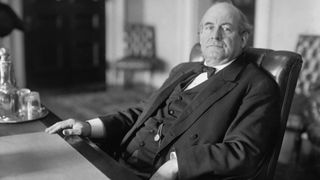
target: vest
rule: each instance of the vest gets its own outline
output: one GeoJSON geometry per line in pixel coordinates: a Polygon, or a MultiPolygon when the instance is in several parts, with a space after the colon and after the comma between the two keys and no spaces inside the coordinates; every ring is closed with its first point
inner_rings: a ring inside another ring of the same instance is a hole
{"type": "Polygon", "coordinates": [[[157,169],[152,164],[160,146],[161,141],[164,137],[166,133],[170,128],[183,111],[184,109],[202,89],[206,86],[208,81],[206,81],[191,89],[184,91],[183,90],[197,75],[188,78],[184,81],[178,84],[171,94],[155,113],[149,118],[146,121],[140,129],[136,132],[135,136],[128,144],[125,151],[121,155],[119,162],[123,164],[128,168],[134,171],[134,173],[144,179],[148,179],[157,169]],[[159,139],[156,138],[157,134],[160,134],[159,139]]]}

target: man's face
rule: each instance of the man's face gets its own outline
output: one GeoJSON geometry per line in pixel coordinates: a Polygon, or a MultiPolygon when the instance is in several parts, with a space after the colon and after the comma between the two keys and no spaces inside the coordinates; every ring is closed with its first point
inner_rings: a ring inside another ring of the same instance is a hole
{"type": "Polygon", "coordinates": [[[220,3],[213,6],[207,11],[203,17],[201,24],[200,35],[200,39],[201,49],[206,62],[209,65],[219,65],[224,64],[232,60],[238,56],[242,51],[243,47],[245,47],[247,40],[247,36],[241,36],[239,32],[239,22],[240,20],[238,11],[231,5],[226,3],[220,3]]]}

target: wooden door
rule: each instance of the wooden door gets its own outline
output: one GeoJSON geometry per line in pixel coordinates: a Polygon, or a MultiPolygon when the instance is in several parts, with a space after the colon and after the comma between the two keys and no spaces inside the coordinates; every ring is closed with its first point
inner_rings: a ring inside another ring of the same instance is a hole
{"type": "Polygon", "coordinates": [[[105,0],[23,0],[24,18],[26,23],[25,42],[26,68],[26,78],[28,87],[49,87],[72,86],[91,83],[105,83],[105,0]]]}

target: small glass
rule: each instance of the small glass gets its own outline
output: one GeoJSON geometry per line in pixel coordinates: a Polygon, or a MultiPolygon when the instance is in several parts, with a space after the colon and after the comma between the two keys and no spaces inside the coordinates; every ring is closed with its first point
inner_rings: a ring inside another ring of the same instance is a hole
{"type": "Polygon", "coordinates": [[[41,104],[39,92],[33,91],[32,91],[28,94],[27,94],[26,98],[25,98],[27,106],[27,117],[29,120],[34,119],[40,117],[41,110],[41,104]]]}
{"type": "Polygon", "coordinates": [[[26,99],[27,95],[31,92],[31,90],[26,88],[21,88],[23,89],[19,89],[17,92],[18,96],[18,104],[19,114],[25,114],[27,111],[27,103],[26,99]]]}

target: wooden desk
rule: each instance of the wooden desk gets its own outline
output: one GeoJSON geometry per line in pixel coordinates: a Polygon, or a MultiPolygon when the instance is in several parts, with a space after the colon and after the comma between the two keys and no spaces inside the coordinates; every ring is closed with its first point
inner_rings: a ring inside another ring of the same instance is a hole
{"type": "MultiPolygon", "coordinates": [[[[78,136],[73,136],[65,137],[61,134],[58,134],[62,137],[75,149],[90,162],[104,174],[113,180],[140,180],[134,174],[123,167],[119,164],[113,159],[97,147],[93,145],[89,145],[90,141],[89,141],[78,136]]],[[[45,128],[51,125],[60,120],[57,116],[50,112],[45,118],[38,120],[24,123],[10,124],[0,124],[0,136],[4,136],[36,132],[40,132],[45,130],[45,128]]]]}

